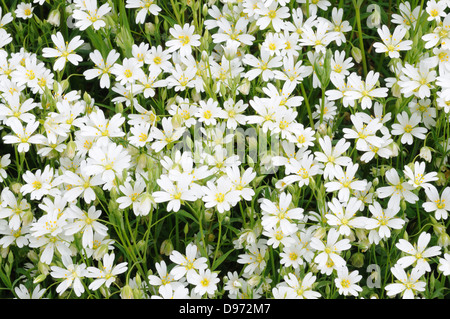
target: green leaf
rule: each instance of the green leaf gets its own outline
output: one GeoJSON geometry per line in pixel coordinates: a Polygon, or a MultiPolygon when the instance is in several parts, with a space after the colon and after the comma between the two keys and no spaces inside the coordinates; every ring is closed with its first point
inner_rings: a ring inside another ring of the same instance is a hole
{"type": "Polygon", "coordinates": [[[235,249],[231,249],[231,250],[224,254],[219,258],[216,260],[212,266],[212,271],[214,271],[234,250],[235,249]]]}

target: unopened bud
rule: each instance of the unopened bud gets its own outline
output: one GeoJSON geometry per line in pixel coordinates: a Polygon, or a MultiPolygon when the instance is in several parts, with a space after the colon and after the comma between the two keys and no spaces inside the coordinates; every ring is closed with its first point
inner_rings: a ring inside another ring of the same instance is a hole
{"type": "Polygon", "coordinates": [[[124,109],[123,105],[120,101],[119,103],[116,103],[115,106],[115,110],[116,114],[121,114],[123,113],[123,109],[124,109]]]}
{"type": "Polygon", "coordinates": [[[363,266],[364,264],[364,254],[358,252],[354,254],[353,254],[350,259],[351,263],[354,267],[359,268],[363,266]]]}
{"type": "Polygon", "coordinates": [[[52,25],[58,27],[60,26],[60,19],[61,13],[60,15],[60,10],[56,9],[50,12],[48,17],[47,22],[52,25]]]}
{"type": "Polygon", "coordinates": [[[257,275],[252,276],[248,281],[248,283],[250,286],[254,286],[258,285],[261,280],[261,276],[257,275]]]}
{"type": "Polygon", "coordinates": [[[171,254],[174,249],[174,247],[172,242],[170,239],[165,239],[161,245],[160,250],[160,254],[168,256],[171,254]]]}
{"type": "Polygon", "coordinates": [[[22,186],[22,184],[17,182],[10,185],[10,187],[12,192],[17,195],[22,193],[21,192],[20,190],[22,186]]]}
{"type": "Polygon", "coordinates": [[[122,299],[134,299],[133,293],[133,289],[127,284],[121,290],[121,295],[122,299]]]}
{"type": "Polygon", "coordinates": [[[38,264],[38,269],[41,274],[48,275],[49,271],[49,265],[46,264],[39,261],[38,264]]]}
{"type": "Polygon", "coordinates": [[[34,278],[33,283],[36,284],[37,284],[45,280],[47,276],[48,275],[41,274],[39,275],[38,276],[34,278]]]}
{"type": "Polygon", "coordinates": [[[102,245],[94,251],[93,256],[94,259],[97,260],[101,260],[106,253],[108,253],[109,249],[108,245],[106,244],[104,244],[102,245]]]}
{"type": "Polygon", "coordinates": [[[156,31],[155,23],[154,25],[152,22],[146,22],[144,28],[146,33],[150,35],[154,35],[156,31]]]}
{"type": "Polygon", "coordinates": [[[368,17],[367,22],[367,26],[370,28],[377,28],[380,26],[381,20],[381,11],[380,6],[379,6],[375,4],[370,4],[367,8],[367,12],[372,12],[372,14],[368,17]]]}
{"type": "Polygon", "coordinates": [[[76,153],[77,149],[77,145],[76,145],[75,141],[69,141],[67,144],[66,151],[65,149],[65,154],[69,159],[73,159],[76,153]]]}
{"type": "Polygon", "coordinates": [[[250,90],[251,84],[249,80],[245,78],[241,81],[241,85],[238,88],[239,92],[244,95],[248,95],[250,90]]]}

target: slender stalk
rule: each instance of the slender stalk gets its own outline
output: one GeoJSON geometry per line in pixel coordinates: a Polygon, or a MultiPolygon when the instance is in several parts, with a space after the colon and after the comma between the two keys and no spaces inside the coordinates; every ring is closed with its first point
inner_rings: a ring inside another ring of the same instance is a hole
{"type": "Polygon", "coordinates": [[[361,22],[360,12],[360,8],[363,1],[361,0],[352,0],[355,11],[356,19],[357,23],[358,33],[359,42],[362,58],[363,68],[364,74],[366,77],[368,72],[367,69],[367,64],[365,54],[364,44],[363,37],[361,22]]]}

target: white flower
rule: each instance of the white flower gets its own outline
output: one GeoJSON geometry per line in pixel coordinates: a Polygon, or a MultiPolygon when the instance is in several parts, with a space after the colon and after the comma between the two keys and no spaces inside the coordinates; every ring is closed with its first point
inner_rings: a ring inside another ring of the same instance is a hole
{"type": "Polygon", "coordinates": [[[334,197],[331,202],[328,202],[328,206],[332,213],[326,213],[327,223],[331,226],[337,226],[340,234],[346,236],[350,236],[352,229],[359,228],[365,228],[367,217],[358,216],[360,217],[355,216],[362,204],[360,200],[352,196],[347,202],[341,202],[334,197]]]}
{"type": "Polygon", "coordinates": [[[126,8],[137,8],[138,12],[136,16],[136,23],[139,24],[144,23],[146,18],[147,14],[158,15],[161,10],[161,8],[157,5],[155,0],[127,0],[126,3],[126,8]]]}
{"type": "Polygon", "coordinates": [[[436,79],[436,71],[432,69],[432,65],[425,60],[421,60],[417,68],[405,62],[405,65],[402,69],[402,74],[399,79],[398,84],[401,88],[401,94],[402,92],[406,98],[412,95],[422,99],[426,97],[430,97],[431,89],[435,86],[432,84],[436,79]]]}
{"type": "Polygon", "coordinates": [[[351,88],[344,93],[344,96],[352,100],[356,100],[361,103],[362,110],[372,108],[372,100],[375,98],[387,97],[388,88],[375,88],[378,81],[379,76],[379,72],[370,71],[364,81],[356,73],[352,73],[347,79],[347,83],[351,88]]]}
{"type": "Polygon", "coordinates": [[[421,117],[418,113],[413,113],[410,118],[405,110],[403,112],[397,115],[397,119],[398,123],[393,123],[391,134],[394,135],[401,135],[401,143],[410,145],[413,144],[413,138],[425,139],[427,131],[427,129],[423,127],[418,126],[421,121],[421,117]]]}
{"type": "Polygon", "coordinates": [[[88,273],[84,276],[91,278],[95,278],[95,280],[90,284],[88,288],[94,291],[104,285],[108,288],[116,280],[116,276],[127,271],[127,262],[123,262],[118,264],[114,266],[115,253],[105,254],[103,257],[101,266],[98,268],[92,266],[87,268],[88,273]]]}
{"type": "Polygon", "coordinates": [[[401,199],[413,204],[420,198],[411,191],[415,189],[411,184],[406,181],[401,180],[395,168],[392,168],[385,173],[385,176],[390,186],[379,187],[377,190],[377,194],[379,198],[384,198],[389,197],[388,208],[399,207],[401,199]]]}
{"type": "Polygon", "coordinates": [[[444,258],[439,258],[439,264],[438,268],[444,275],[445,276],[449,276],[450,274],[450,255],[449,253],[445,253],[444,256],[444,258]]]}
{"type": "Polygon", "coordinates": [[[40,284],[37,284],[30,296],[30,293],[25,286],[26,285],[20,284],[20,285],[14,288],[14,290],[19,299],[41,299],[41,298],[47,290],[46,288],[40,288],[40,284]]]}
{"type": "Polygon", "coordinates": [[[167,211],[172,211],[176,212],[180,210],[181,204],[185,201],[195,201],[200,194],[198,194],[193,190],[189,188],[192,182],[192,177],[187,174],[184,174],[178,177],[180,178],[175,182],[166,175],[161,175],[159,179],[157,179],[157,183],[160,187],[162,191],[157,191],[152,194],[156,203],[168,202],[167,211]]]}
{"type": "Polygon", "coordinates": [[[179,52],[181,56],[188,56],[192,54],[192,47],[197,47],[200,45],[200,41],[201,36],[193,33],[195,32],[195,27],[187,23],[182,27],[177,24],[172,28],[169,29],[170,34],[172,35],[173,39],[166,42],[166,46],[168,47],[168,52],[180,51],[179,52]]]}
{"type": "Polygon", "coordinates": [[[91,26],[96,30],[98,30],[106,26],[106,22],[102,18],[112,10],[111,6],[107,3],[105,3],[99,7],[97,7],[97,0],[83,0],[85,8],[74,10],[72,15],[75,20],[76,18],[75,26],[82,31],[86,29],[91,26]]]}
{"type": "Polygon", "coordinates": [[[212,272],[208,269],[200,269],[198,273],[194,271],[188,278],[190,284],[195,285],[194,292],[199,294],[201,297],[205,294],[212,295],[217,291],[217,285],[220,281],[216,272],[212,272]]]}
{"type": "Polygon", "coordinates": [[[335,178],[324,185],[327,192],[331,192],[338,191],[338,197],[340,201],[348,201],[352,192],[355,191],[362,191],[365,189],[367,182],[366,180],[359,180],[354,177],[359,167],[359,164],[348,164],[345,171],[344,171],[341,166],[335,165],[333,174],[335,178]]]}
{"type": "Polygon", "coordinates": [[[61,32],[58,32],[50,37],[55,45],[55,48],[43,48],[43,56],[49,58],[57,58],[55,62],[53,67],[55,71],[59,71],[63,70],[67,61],[71,62],[72,64],[77,65],[82,61],[82,57],[73,52],[78,48],[84,43],[80,36],[76,36],[68,43],[65,41],[61,32]]]}
{"type": "Polygon", "coordinates": [[[110,79],[111,69],[117,60],[121,55],[113,49],[108,53],[108,55],[105,61],[101,54],[98,50],[95,50],[89,54],[90,59],[94,62],[95,66],[93,69],[89,69],[83,72],[84,77],[85,76],[86,80],[90,80],[99,77],[100,81],[99,83],[101,88],[110,88],[110,79]]]}
{"type": "Polygon", "coordinates": [[[50,274],[53,278],[62,279],[64,280],[57,286],[56,291],[60,295],[69,288],[73,287],[76,296],[80,297],[85,290],[81,280],[87,273],[86,270],[86,265],[83,263],[79,265],[73,263],[72,258],[68,256],[62,256],[61,258],[65,268],[57,266],[51,266],[51,270],[50,274]]]}
{"type": "Polygon", "coordinates": [[[70,170],[66,170],[62,176],[62,181],[70,187],[65,191],[63,196],[70,202],[75,201],[78,197],[82,196],[86,203],[90,203],[96,199],[96,195],[93,189],[93,187],[105,184],[100,175],[94,176],[90,176],[86,168],[86,161],[83,161],[80,165],[80,169],[75,173],[70,170]]]}
{"type": "MultiPolygon", "coordinates": [[[[284,280],[293,293],[291,298],[300,299],[317,299],[321,297],[320,293],[313,290],[313,286],[316,280],[316,276],[309,272],[301,278],[292,273],[287,274],[289,275],[284,276],[284,280]]],[[[280,286],[280,288],[284,286],[280,286]]]]}
{"type": "Polygon", "coordinates": [[[411,49],[412,41],[410,40],[403,40],[407,30],[401,26],[397,26],[394,31],[392,36],[387,26],[383,25],[381,29],[380,27],[377,31],[383,43],[377,42],[372,45],[375,47],[375,52],[380,53],[386,52],[390,58],[399,58],[400,56],[399,51],[407,51],[411,49]]]}
{"type": "Polygon", "coordinates": [[[121,64],[115,63],[110,69],[112,74],[116,76],[116,80],[122,85],[126,85],[128,83],[134,83],[145,76],[145,74],[140,65],[137,59],[133,58],[124,58],[121,64]]]}
{"type": "Polygon", "coordinates": [[[297,230],[297,226],[294,220],[301,220],[303,217],[303,209],[299,207],[291,208],[292,196],[290,193],[284,193],[284,192],[280,194],[278,203],[275,203],[265,198],[261,200],[261,206],[262,216],[261,223],[264,228],[268,229],[276,227],[280,227],[284,234],[287,235],[293,234],[297,230]]]}
{"type": "Polygon", "coordinates": [[[289,18],[290,14],[289,12],[289,8],[285,6],[278,7],[277,2],[273,2],[268,6],[263,6],[259,8],[258,13],[261,16],[256,20],[256,24],[260,27],[261,31],[265,29],[271,24],[275,31],[276,32],[280,32],[284,27],[286,23],[282,20],[289,18]]]}
{"type": "Polygon", "coordinates": [[[233,185],[230,179],[226,176],[222,176],[215,181],[208,181],[206,186],[202,186],[203,195],[202,199],[206,208],[216,207],[219,213],[223,213],[226,211],[228,211],[238,203],[240,199],[240,191],[233,189],[233,185]]]}
{"type": "Polygon", "coordinates": [[[385,289],[388,296],[394,296],[398,294],[402,294],[404,299],[414,299],[417,292],[425,291],[426,282],[418,280],[424,275],[424,271],[418,268],[414,268],[408,275],[403,268],[397,264],[390,269],[392,273],[399,282],[386,285],[385,289]]]}
{"type": "Polygon", "coordinates": [[[28,19],[32,17],[34,8],[32,7],[31,3],[28,3],[22,2],[18,4],[16,9],[15,11],[16,17],[24,19],[28,19]]]}
{"type": "Polygon", "coordinates": [[[448,218],[448,214],[450,211],[450,187],[447,187],[443,190],[441,195],[439,195],[438,191],[434,185],[425,189],[425,193],[426,193],[428,200],[422,204],[423,208],[428,212],[435,212],[435,218],[438,220],[442,219],[445,220],[448,218]]]}
{"type": "Polygon", "coordinates": [[[350,146],[349,142],[342,138],[333,147],[331,138],[327,135],[323,136],[325,137],[319,139],[319,143],[323,152],[314,152],[317,161],[324,163],[325,167],[323,171],[323,175],[324,179],[328,179],[332,180],[335,176],[336,166],[347,166],[352,163],[351,158],[343,155],[347,150],[350,146]]]}
{"type": "Polygon", "coordinates": [[[429,15],[427,18],[428,21],[432,21],[441,22],[441,18],[446,16],[447,15],[445,11],[446,8],[448,3],[445,1],[440,1],[436,2],[435,0],[429,0],[428,2],[427,0],[426,11],[429,15]]]}
{"type": "Polygon", "coordinates": [[[356,297],[362,290],[360,286],[355,283],[359,282],[363,277],[357,273],[359,272],[356,270],[350,273],[349,272],[347,266],[337,267],[337,278],[335,278],[335,282],[337,289],[338,287],[339,294],[346,296],[350,294],[356,297]]]}
{"type": "Polygon", "coordinates": [[[39,200],[45,195],[50,195],[54,196],[59,194],[60,192],[55,186],[61,182],[60,178],[54,180],[54,168],[49,165],[46,165],[43,171],[40,169],[36,170],[34,174],[30,171],[26,171],[22,178],[27,183],[23,185],[20,190],[23,195],[31,193],[29,198],[39,200]]]}
{"type": "Polygon", "coordinates": [[[170,271],[170,274],[173,275],[174,280],[178,280],[185,276],[189,281],[192,275],[197,273],[197,271],[205,270],[208,267],[206,262],[207,260],[206,258],[201,256],[198,251],[198,247],[193,243],[189,243],[186,247],[185,252],[186,250],[185,256],[176,250],[173,250],[170,255],[169,258],[172,262],[176,264],[170,271]]]}
{"type": "Polygon", "coordinates": [[[338,231],[334,228],[331,228],[328,232],[327,238],[325,242],[316,237],[311,238],[311,247],[318,251],[318,255],[313,260],[322,267],[331,261],[331,263],[336,267],[345,266],[346,262],[344,258],[340,256],[340,253],[351,248],[350,240],[346,238],[344,239],[338,240],[340,235],[338,231]]]}
{"type": "Polygon", "coordinates": [[[425,173],[426,166],[425,162],[419,162],[415,161],[414,164],[414,169],[413,171],[409,165],[405,165],[403,172],[404,172],[405,176],[409,178],[409,183],[415,188],[421,187],[425,189],[432,187],[432,184],[429,182],[438,181],[437,172],[425,173]]]}
{"type": "Polygon", "coordinates": [[[15,117],[8,119],[8,124],[15,135],[10,134],[3,136],[4,143],[9,144],[18,144],[17,149],[19,153],[24,153],[28,152],[30,148],[30,144],[38,144],[42,141],[43,135],[39,134],[32,134],[37,130],[39,126],[39,121],[32,121],[26,124],[25,128],[21,121],[15,117]]]}
{"type": "Polygon", "coordinates": [[[126,150],[123,150],[123,145],[118,145],[112,142],[106,142],[97,142],[89,151],[89,155],[86,168],[89,176],[101,175],[103,182],[112,182],[117,175],[121,174],[123,170],[129,168],[131,157],[126,150]]]}
{"type": "Polygon", "coordinates": [[[244,274],[255,274],[253,273],[259,274],[265,269],[266,263],[265,256],[268,250],[268,245],[267,247],[266,242],[264,239],[260,239],[255,244],[254,242],[250,243],[246,246],[246,250],[247,250],[245,254],[240,254],[238,257],[237,263],[246,265],[244,269],[244,274]]]}
{"type": "Polygon", "coordinates": [[[0,182],[3,182],[7,177],[7,173],[5,169],[6,169],[11,162],[10,158],[10,154],[5,154],[4,156],[0,157],[0,182]]]}
{"type": "Polygon", "coordinates": [[[427,260],[429,258],[437,256],[441,254],[441,246],[434,246],[427,248],[427,246],[431,239],[431,234],[424,232],[422,232],[419,237],[416,244],[412,245],[408,241],[403,239],[399,239],[399,241],[396,245],[397,248],[407,254],[406,256],[400,258],[397,262],[402,268],[406,268],[412,265],[416,268],[422,271],[426,272],[430,272],[431,268],[427,260]]]}
{"type": "Polygon", "coordinates": [[[180,139],[184,132],[186,128],[182,126],[180,127],[174,127],[172,123],[172,118],[166,117],[162,119],[162,130],[158,129],[156,126],[152,126],[150,134],[155,141],[151,144],[151,148],[156,152],[160,152],[165,146],[171,143],[175,142],[180,139]]]}
{"type": "Polygon", "coordinates": [[[68,217],[74,220],[65,226],[65,235],[72,235],[79,232],[83,233],[82,234],[82,243],[83,247],[93,249],[93,242],[94,234],[97,233],[104,236],[108,236],[107,235],[108,228],[100,222],[99,218],[101,214],[101,210],[96,210],[95,206],[91,206],[87,212],[82,210],[76,205],[71,205],[68,211],[68,217]]]}
{"type": "Polygon", "coordinates": [[[372,205],[369,205],[369,210],[373,217],[367,219],[365,227],[370,230],[369,235],[369,241],[372,243],[378,244],[381,239],[386,238],[390,238],[391,234],[391,228],[396,229],[400,229],[405,225],[405,220],[399,218],[395,218],[396,214],[401,210],[399,206],[383,209],[378,201],[374,201],[372,205]]]}

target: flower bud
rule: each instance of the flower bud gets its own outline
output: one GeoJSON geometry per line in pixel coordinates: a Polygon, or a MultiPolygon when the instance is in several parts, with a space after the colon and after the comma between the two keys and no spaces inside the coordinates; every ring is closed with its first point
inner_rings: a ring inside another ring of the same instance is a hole
{"type": "Polygon", "coordinates": [[[128,284],[123,287],[122,286],[121,293],[121,298],[124,299],[134,299],[133,290],[128,284]]]}
{"type": "Polygon", "coordinates": [[[60,19],[61,13],[60,15],[60,10],[56,9],[50,12],[48,17],[47,22],[52,25],[58,27],[60,26],[60,19]]]}
{"type": "Polygon", "coordinates": [[[75,142],[76,141],[69,141],[67,144],[67,146],[65,152],[64,152],[66,156],[70,159],[73,159],[75,155],[77,150],[77,146],[75,142]]]}
{"type": "Polygon", "coordinates": [[[85,101],[87,105],[90,105],[92,100],[90,95],[86,92],[84,92],[83,96],[83,100],[85,101]]]}
{"type": "Polygon", "coordinates": [[[93,254],[93,258],[96,260],[101,260],[106,253],[108,253],[109,249],[108,245],[106,244],[102,244],[100,247],[95,250],[93,254]]]}
{"type": "Polygon", "coordinates": [[[27,210],[24,214],[22,218],[22,220],[23,226],[27,226],[31,224],[33,222],[34,216],[34,215],[31,210],[27,210]]]}
{"type": "Polygon", "coordinates": [[[401,206],[400,204],[402,211],[406,211],[407,205],[406,201],[405,200],[401,200],[401,206]]]}
{"type": "Polygon", "coordinates": [[[444,232],[439,235],[437,243],[438,243],[438,245],[445,248],[449,246],[450,244],[450,236],[446,233],[444,232]]]}
{"type": "Polygon", "coordinates": [[[319,239],[321,239],[325,236],[326,232],[326,228],[324,227],[318,227],[316,231],[314,232],[313,236],[319,239]]]}
{"type": "Polygon", "coordinates": [[[33,264],[38,263],[39,259],[39,257],[35,251],[33,250],[29,250],[27,254],[27,256],[33,264]]]}
{"type": "Polygon", "coordinates": [[[379,181],[378,177],[377,177],[373,179],[372,184],[374,187],[377,187],[379,183],[379,181]]]}
{"type": "Polygon", "coordinates": [[[394,83],[391,88],[392,95],[395,97],[400,98],[402,97],[401,90],[401,88],[398,83],[394,83]]]}
{"type": "Polygon", "coordinates": [[[10,187],[12,192],[17,195],[21,194],[21,191],[20,190],[23,185],[20,183],[17,182],[10,185],[10,187]]]}
{"type": "Polygon", "coordinates": [[[140,154],[139,154],[137,158],[137,165],[140,169],[144,170],[146,168],[147,164],[147,155],[144,153],[140,154]]]}
{"type": "Polygon", "coordinates": [[[149,22],[145,23],[144,27],[145,33],[153,36],[156,32],[156,29],[155,24],[152,23],[152,22],[149,22]]]}
{"type": "Polygon", "coordinates": [[[38,276],[34,278],[33,283],[33,284],[37,284],[45,280],[47,276],[48,275],[41,274],[39,275],[38,276]]]}
{"type": "Polygon", "coordinates": [[[240,43],[235,41],[231,41],[227,43],[226,46],[222,46],[224,53],[225,58],[230,61],[236,58],[238,48],[240,45],[240,43]]]}
{"type": "Polygon", "coordinates": [[[353,266],[357,268],[361,268],[364,264],[364,254],[357,252],[351,256],[350,261],[353,266]]]}
{"type": "Polygon", "coordinates": [[[377,28],[380,26],[381,20],[381,10],[379,6],[375,4],[370,4],[367,8],[367,12],[372,12],[372,14],[368,17],[367,22],[367,26],[370,28],[377,28]]]}
{"type": "Polygon", "coordinates": [[[324,122],[318,125],[320,126],[318,127],[317,131],[321,136],[325,136],[327,133],[327,123],[324,122]]]}
{"type": "Polygon", "coordinates": [[[38,269],[40,273],[46,276],[47,274],[48,276],[49,270],[49,265],[46,264],[39,261],[38,264],[38,269]]]}
{"type": "Polygon", "coordinates": [[[121,114],[123,113],[123,109],[124,109],[123,105],[120,101],[119,103],[116,103],[115,106],[115,111],[117,115],[117,113],[121,114]]]}
{"type": "Polygon", "coordinates": [[[257,275],[255,275],[251,277],[247,281],[250,286],[254,286],[258,285],[261,280],[261,276],[257,275]]]}
{"type": "Polygon", "coordinates": [[[245,78],[241,81],[241,85],[239,85],[238,89],[240,93],[244,95],[248,95],[250,90],[251,84],[249,80],[245,78]]]}
{"type": "MultiPolygon", "coordinates": [[[[205,210],[204,215],[204,219],[206,222],[210,222],[213,218],[214,214],[214,211],[210,209],[206,209],[208,210],[205,210]]],[[[219,215],[223,215],[226,213],[220,213],[217,215],[221,216],[219,215]]]]}
{"type": "Polygon", "coordinates": [[[431,162],[432,156],[431,152],[431,148],[427,147],[428,146],[423,146],[420,150],[420,155],[419,153],[420,158],[421,158],[428,162],[431,162]]]}
{"type": "Polygon", "coordinates": [[[160,250],[160,254],[163,255],[169,256],[171,254],[174,249],[174,247],[172,242],[170,239],[165,239],[161,245],[160,250]]]}
{"type": "Polygon", "coordinates": [[[202,8],[202,14],[205,18],[208,14],[208,5],[205,3],[202,8]]]}
{"type": "Polygon", "coordinates": [[[446,184],[447,183],[447,179],[445,173],[441,172],[438,172],[437,175],[438,180],[435,182],[437,186],[442,186],[446,184]]]}

